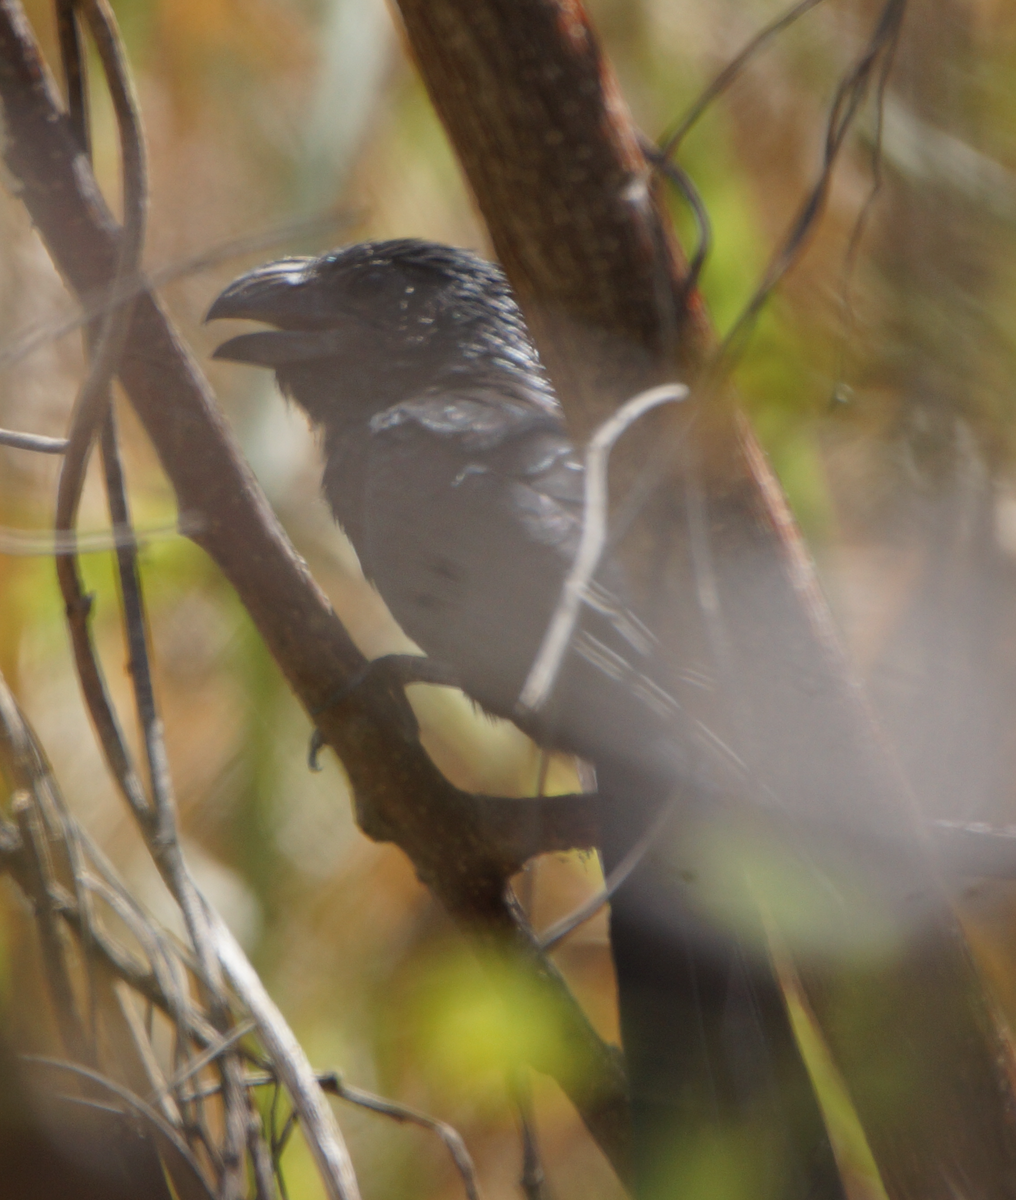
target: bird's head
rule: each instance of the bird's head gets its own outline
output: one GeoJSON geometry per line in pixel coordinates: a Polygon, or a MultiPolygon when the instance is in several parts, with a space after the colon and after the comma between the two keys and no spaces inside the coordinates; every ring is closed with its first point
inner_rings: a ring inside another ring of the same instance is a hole
{"type": "Polygon", "coordinates": [[[214,302],[205,319],[236,318],[263,321],[275,329],[236,336],[219,347],[213,357],[275,368],[281,386],[317,420],[329,424],[340,404],[346,416],[367,417],[405,398],[433,389],[482,382],[510,387],[513,379],[546,387],[541,365],[502,270],[469,251],[411,239],[360,243],[316,258],[288,258],[259,267],[235,280],[214,302]]]}

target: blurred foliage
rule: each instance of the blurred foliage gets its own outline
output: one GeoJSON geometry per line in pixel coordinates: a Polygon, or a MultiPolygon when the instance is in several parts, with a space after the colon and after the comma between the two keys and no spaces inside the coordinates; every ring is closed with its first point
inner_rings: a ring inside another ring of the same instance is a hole
{"type": "MultiPolygon", "coordinates": [[[[1011,822],[1016,679],[1013,356],[1016,339],[1016,10],[1004,0],[914,0],[883,111],[880,190],[873,192],[872,157],[879,126],[870,107],[839,169],[822,224],[758,323],[735,378],[815,550],[850,642],[922,801],[931,812],[1011,822]]],[[[489,1198],[517,1193],[521,1150],[503,1079],[524,1039],[545,1037],[544,1019],[515,980],[492,987],[396,850],[368,842],[354,827],[343,773],[329,756],[316,776],[304,766],[308,725],[227,584],[193,544],[165,532],[176,519],[173,496],[135,421],[122,412],[135,522],[154,534],[142,558],[162,706],[183,819],[202,884],[233,925],[317,1064],[453,1122],[467,1138],[489,1198]]],[[[260,373],[207,361],[228,330],[201,326],[210,299],[241,270],[262,259],[358,238],[414,235],[484,248],[484,236],[453,157],[381,0],[119,0],[115,5],[137,74],[151,155],[152,203],[147,263],[154,270],[248,233],[289,226],[274,248],[177,279],[161,291],[294,541],[368,655],[405,645],[318,498],[319,457],[312,438],[260,373]],[[336,218],[332,232],[307,234],[296,223],[322,211],[336,218]]],[[[827,0],[754,60],[687,139],[680,156],[710,212],[715,243],[701,287],[721,333],[737,318],[817,171],[827,105],[876,10],[867,0],[827,0]]],[[[0,528],[35,532],[35,555],[0,554],[0,665],[38,729],[77,811],[160,918],[174,917],[105,772],[78,699],[47,542],[57,467],[52,460],[0,448],[0,528]]],[[[670,127],[701,87],[781,5],[769,0],[594,0],[590,7],[640,125],[653,136],[670,127]]],[[[461,786],[526,795],[540,776],[539,754],[513,729],[488,722],[452,693],[413,688],[431,754],[461,786]]],[[[419,1131],[345,1108],[341,1114],[366,1197],[457,1196],[461,1187],[440,1144],[419,1131]]],[[[74,312],[15,196],[0,195],[0,350],[74,312]]],[[[79,336],[54,337],[0,373],[0,426],[60,435],[82,371],[79,336]]],[[[554,1197],[618,1197],[620,1188],[553,1084],[533,1080],[540,1143],[554,1197]]],[[[1005,1010],[1016,1015],[1014,903],[1002,886],[971,890],[966,908],[977,950],[1005,1010]]],[[[604,917],[566,941],[554,956],[604,1034],[617,1037],[604,917]]],[[[533,864],[519,887],[539,928],[567,912],[598,886],[596,859],[566,856],[533,864]]],[[[110,554],[97,552],[84,565],[111,687],[126,721],[130,713],[110,554]]],[[[743,1192],[730,1147],[707,1148],[688,1195],[731,1198],[743,1192]]],[[[115,178],[116,150],[108,99],[94,89],[96,172],[107,189],[115,178]]],[[[292,1200],[319,1194],[310,1160],[296,1137],[285,1162],[292,1200]]],[[[850,1152],[857,1196],[878,1194],[861,1146],[850,1152]]],[[[88,488],[81,515],[86,531],[107,526],[98,487],[88,488]]],[[[53,27],[48,3],[27,4],[52,61],[53,27]]],[[[572,765],[555,761],[547,779],[552,791],[575,787],[572,765]]],[[[683,202],[672,201],[685,244],[696,236],[683,202]]],[[[0,923],[0,978],[9,989],[6,927],[0,923]]]]}

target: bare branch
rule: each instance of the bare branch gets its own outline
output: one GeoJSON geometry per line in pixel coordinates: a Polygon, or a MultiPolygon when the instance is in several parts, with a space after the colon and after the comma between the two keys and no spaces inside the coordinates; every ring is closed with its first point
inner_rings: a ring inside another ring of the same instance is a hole
{"type": "Polygon", "coordinates": [[[0,429],[0,445],[15,448],[50,454],[65,454],[68,444],[67,439],[55,438],[39,435],[29,434],[0,429]]]}
{"type": "MultiPolygon", "coordinates": [[[[21,1060],[36,1066],[64,1072],[87,1080],[121,1101],[147,1124],[156,1136],[161,1150],[172,1158],[176,1164],[184,1169],[183,1174],[189,1184],[187,1200],[218,1200],[209,1189],[200,1167],[186,1143],[162,1115],[128,1089],[98,1072],[75,1063],[34,1055],[22,1055],[21,1060]]],[[[174,1172],[174,1182],[179,1181],[180,1175],[174,1172]]]]}
{"type": "Polygon", "coordinates": [[[329,1193],[336,1200],[359,1200],[359,1191],[352,1164],[331,1110],[325,1102],[314,1072],[303,1050],[233,936],[214,910],[208,909],[208,917],[217,956],[256,1023],[259,1035],[291,1097],[329,1193]]]}
{"type": "Polygon", "coordinates": [[[402,1122],[415,1124],[436,1134],[446,1146],[461,1177],[468,1200],[481,1200],[481,1195],[473,1161],[460,1134],[450,1125],[417,1110],[347,1084],[342,1079],[336,1072],[318,1077],[323,1090],[353,1104],[402,1122]]]}
{"type": "Polygon", "coordinates": [[[584,480],[584,505],[581,537],[574,561],[563,584],[559,601],[549,622],[541,645],[519,697],[518,704],[523,713],[536,711],[544,706],[552,693],[562,661],[572,639],[581,603],[585,600],[608,540],[608,500],[607,471],[612,448],[626,430],[648,412],[663,404],[685,400],[689,395],[686,385],[672,383],[647,390],[629,399],[596,430],[586,449],[584,480]]]}

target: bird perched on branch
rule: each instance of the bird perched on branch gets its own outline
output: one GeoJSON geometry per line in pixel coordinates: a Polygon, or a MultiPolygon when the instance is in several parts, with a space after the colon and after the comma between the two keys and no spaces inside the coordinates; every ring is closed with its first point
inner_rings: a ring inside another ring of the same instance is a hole
{"type": "Polygon", "coordinates": [[[611,936],[632,1102],[638,1188],[641,1198],[676,1195],[712,1153],[727,1154],[748,1178],[737,1196],[795,1200],[842,1195],[827,1136],[761,936],[717,927],[695,901],[696,879],[680,868],[680,831],[713,794],[695,763],[687,722],[669,690],[652,634],[626,602],[623,576],[608,560],[590,585],[549,705],[535,713],[520,713],[517,702],[556,606],[582,531],[583,465],[506,279],[498,268],[467,251],[406,239],[356,245],[313,259],[292,257],[242,275],[216,300],[207,316],[253,319],[275,327],[234,337],[216,350],[216,358],[274,368],[280,387],[324,434],[324,493],[371,580],[402,627],[433,660],[451,667],[466,693],[492,714],[514,719],[541,744],[579,754],[596,766],[605,870],[615,868],[648,828],[665,828],[611,900],[611,936]]]}

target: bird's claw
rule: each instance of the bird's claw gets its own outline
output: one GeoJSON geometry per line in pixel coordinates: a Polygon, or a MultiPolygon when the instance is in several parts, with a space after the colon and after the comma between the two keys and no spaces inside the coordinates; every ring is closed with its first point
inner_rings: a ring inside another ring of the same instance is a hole
{"type": "MultiPolygon", "coordinates": [[[[445,686],[460,686],[458,677],[449,666],[421,655],[403,654],[388,654],[368,662],[312,712],[313,718],[364,689],[367,705],[372,690],[395,701],[400,732],[407,741],[418,741],[419,728],[414,714],[404,694],[404,687],[412,683],[426,683],[445,686]]],[[[312,730],[308,748],[308,766],[313,771],[320,771],[319,756],[326,740],[319,728],[312,730]]]]}

